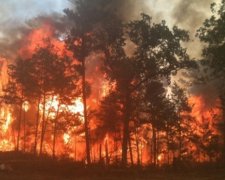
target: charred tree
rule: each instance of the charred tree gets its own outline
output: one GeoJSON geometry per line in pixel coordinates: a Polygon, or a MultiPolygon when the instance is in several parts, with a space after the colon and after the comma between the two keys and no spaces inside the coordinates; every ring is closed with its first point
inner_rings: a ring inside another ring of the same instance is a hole
{"type": "Polygon", "coordinates": [[[85,64],[85,60],[83,59],[81,64],[82,70],[82,75],[81,73],[82,79],[82,97],[84,109],[83,112],[84,123],[85,131],[85,135],[86,151],[86,155],[87,163],[89,164],[91,163],[90,148],[90,141],[89,130],[89,126],[87,114],[87,88],[86,81],[85,64]]]}
{"type": "Polygon", "coordinates": [[[38,153],[37,152],[38,137],[39,124],[40,114],[40,104],[41,98],[38,98],[37,107],[36,117],[35,130],[35,135],[34,140],[35,138],[34,142],[35,140],[34,145],[34,154],[38,153]]]}

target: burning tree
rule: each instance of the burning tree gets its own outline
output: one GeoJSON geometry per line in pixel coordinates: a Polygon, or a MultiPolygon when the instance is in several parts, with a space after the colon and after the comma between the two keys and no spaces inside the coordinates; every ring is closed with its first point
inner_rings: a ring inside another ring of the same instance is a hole
{"type": "MultiPolygon", "coordinates": [[[[34,152],[36,152],[37,148],[38,135],[39,125],[41,121],[40,155],[42,154],[43,148],[44,138],[45,140],[46,129],[49,122],[50,116],[53,116],[54,131],[53,142],[53,157],[55,154],[56,128],[58,121],[58,116],[60,109],[62,105],[68,105],[72,104],[72,98],[75,98],[79,96],[79,89],[77,85],[77,80],[78,73],[79,72],[75,73],[76,65],[72,64],[73,63],[72,59],[66,56],[60,56],[55,52],[53,50],[53,45],[49,41],[45,41],[47,46],[42,48],[37,48],[30,58],[26,59],[18,59],[15,65],[11,65],[12,72],[9,75],[13,81],[16,86],[15,92],[19,93],[20,97],[20,101],[21,109],[24,102],[27,101],[31,104],[36,102],[37,108],[37,114],[35,126],[35,133],[34,152]],[[48,107],[47,102],[48,100],[52,101],[56,96],[58,101],[58,106],[54,110],[55,115],[50,114],[50,107],[48,107]]],[[[13,102],[16,102],[14,97],[14,93],[8,94],[12,91],[8,88],[4,97],[5,100],[11,98],[13,102]]],[[[18,150],[19,148],[19,141],[20,127],[21,121],[19,118],[18,139],[18,150]]],[[[14,87],[10,80],[8,87],[14,87]]],[[[20,111],[20,118],[21,116],[21,110],[20,111]]],[[[25,142],[25,136],[24,139],[25,142]]]]}
{"type": "Polygon", "coordinates": [[[107,10],[107,3],[101,0],[88,1],[86,0],[75,0],[74,2],[76,6],[75,11],[65,10],[65,12],[71,22],[73,28],[72,29],[68,37],[67,42],[68,49],[69,49],[73,52],[74,56],[80,64],[81,69],[82,89],[82,99],[84,107],[84,113],[83,111],[84,119],[85,133],[86,149],[86,153],[87,163],[89,164],[91,163],[90,150],[91,150],[90,143],[89,121],[87,113],[87,89],[86,64],[86,59],[94,52],[100,51],[104,52],[108,45],[113,44],[117,37],[115,35],[118,31],[118,23],[117,19],[114,14],[107,10]],[[113,21],[116,24],[112,24],[113,21]]]}
{"type": "MultiPolygon", "coordinates": [[[[218,90],[219,98],[221,102],[221,108],[223,116],[222,118],[223,122],[219,124],[219,128],[222,133],[224,136],[224,142],[223,144],[225,145],[225,120],[224,116],[225,112],[225,106],[224,89],[225,91],[224,84],[224,66],[225,68],[224,59],[224,47],[225,49],[224,38],[225,40],[224,32],[225,22],[224,24],[225,14],[225,1],[221,0],[221,3],[216,4],[216,3],[211,4],[211,10],[213,14],[209,19],[206,19],[202,27],[198,30],[198,34],[197,34],[201,41],[207,43],[207,46],[204,48],[203,53],[204,57],[203,64],[206,64],[213,73],[214,74],[211,74],[214,80],[215,81],[210,83],[215,83],[218,90]]],[[[225,154],[225,146],[224,148],[223,153],[224,154],[225,154]]],[[[225,159],[225,155],[224,155],[224,159],[225,159]]]]}

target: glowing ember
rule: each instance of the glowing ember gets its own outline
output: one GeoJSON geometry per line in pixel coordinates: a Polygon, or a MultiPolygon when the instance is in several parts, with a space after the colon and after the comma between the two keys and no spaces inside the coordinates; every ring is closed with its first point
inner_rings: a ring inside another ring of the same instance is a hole
{"type": "Polygon", "coordinates": [[[29,110],[30,106],[28,101],[25,101],[22,105],[23,110],[26,112],[29,110]]]}
{"type": "Polygon", "coordinates": [[[162,160],[162,154],[160,154],[159,156],[158,154],[157,160],[160,161],[162,160]]]}
{"type": "Polygon", "coordinates": [[[64,133],[63,138],[65,144],[68,144],[70,139],[70,135],[66,133],[64,133]]]}

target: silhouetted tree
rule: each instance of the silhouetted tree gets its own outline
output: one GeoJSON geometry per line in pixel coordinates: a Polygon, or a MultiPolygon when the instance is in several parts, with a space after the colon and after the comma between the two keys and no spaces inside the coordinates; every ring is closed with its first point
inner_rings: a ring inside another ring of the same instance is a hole
{"type": "Polygon", "coordinates": [[[185,127],[182,127],[186,124],[182,122],[182,121],[186,119],[185,116],[187,117],[191,110],[191,109],[188,103],[188,99],[186,94],[185,94],[183,89],[179,87],[175,82],[172,86],[171,95],[171,100],[175,105],[175,111],[177,115],[178,120],[177,123],[178,139],[179,143],[178,147],[179,151],[179,157],[181,160],[182,156],[182,148],[183,144],[182,142],[185,138],[184,133],[185,135],[184,129],[185,131],[185,127]]]}
{"type": "Polygon", "coordinates": [[[80,64],[81,67],[82,97],[84,108],[84,117],[85,133],[86,151],[86,155],[87,163],[89,164],[91,163],[90,150],[89,124],[89,120],[87,114],[87,88],[86,67],[86,59],[90,56],[92,52],[96,52],[105,49],[107,44],[114,40],[114,36],[108,35],[108,32],[113,32],[112,34],[117,33],[112,31],[117,28],[117,25],[111,23],[116,22],[112,12],[108,11],[107,8],[109,1],[97,0],[90,1],[86,0],[74,0],[75,10],[65,10],[65,12],[72,25],[72,28],[69,34],[66,42],[68,47],[74,54],[74,56],[80,64]]]}
{"type": "Polygon", "coordinates": [[[164,79],[169,81],[171,73],[176,73],[177,70],[182,67],[182,62],[188,62],[188,57],[185,51],[181,46],[180,42],[188,40],[188,36],[186,32],[175,27],[174,27],[172,31],[166,26],[165,21],[162,21],[162,23],[156,24],[152,23],[151,18],[145,14],[141,14],[141,20],[136,20],[129,23],[127,28],[127,32],[129,39],[134,46],[134,51],[132,57],[126,57],[126,54],[118,47],[125,44],[122,40],[114,47],[115,51],[118,55],[112,55],[112,60],[111,64],[117,62],[114,60],[118,57],[118,62],[115,66],[113,72],[115,77],[115,74],[119,74],[114,79],[118,84],[118,88],[121,83],[121,88],[124,92],[124,97],[126,101],[124,105],[125,109],[124,110],[125,117],[124,122],[124,126],[122,158],[123,163],[126,164],[127,160],[127,145],[129,134],[129,123],[131,116],[132,96],[138,91],[140,94],[144,92],[149,83],[150,83],[154,80],[162,81],[164,77],[164,79]],[[120,77],[121,81],[118,81],[120,77]]]}
{"type": "MultiPolygon", "coordinates": [[[[220,124],[222,131],[224,135],[224,143],[225,141],[225,116],[224,118],[225,110],[225,99],[224,95],[225,89],[224,79],[225,67],[224,55],[225,49],[225,41],[224,43],[225,37],[224,31],[225,25],[225,1],[221,0],[221,2],[217,4],[212,2],[211,6],[211,10],[213,14],[210,18],[205,20],[202,27],[199,29],[197,34],[198,36],[202,42],[207,43],[207,46],[204,48],[203,53],[205,60],[212,69],[214,74],[213,75],[218,83],[217,82],[217,87],[219,91],[219,97],[221,101],[221,109],[223,112],[223,123],[220,124]]],[[[225,145],[224,147],[224,160],[225,158],[225,145]]]]}

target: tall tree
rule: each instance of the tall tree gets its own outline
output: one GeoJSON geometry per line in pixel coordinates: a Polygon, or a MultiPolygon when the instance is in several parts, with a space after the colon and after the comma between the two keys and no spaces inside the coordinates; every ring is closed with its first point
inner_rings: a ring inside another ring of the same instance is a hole
{"type": "Polygon", "coordinates": [[[174,73],[181,67],[182,63],[188,61],[188,57],[185,51],[181,46],[180,42],[188,40],[187,32],[174,27],[172,31],[167,27],[164,21],[162,23],[156,24],[152,23],[151,18],[145,14],[141,14],[141,20],[133,21],[129,23],[126,29],[128,39],[133,45],[134,49],[132,55],[128,56],[124,48],[126,44],[125,38],[126,36],[121,33],[117,36],[117,41],[106,47],[109,49],[106,52],[106,71],[111,80],[116,83],[116,89],[120,94],[120,98],[123,102],[123,131],[122,154],[122,162],[125,166],[127,163],[127,155],[129,132],[129,123],[132,117],[132,108],[135,107],[133,101],[136,93],[143,94],[146,88],[151,81],[157,79],[161,82],[163,78],[169,81],[171,73],[174,73]]]}
{"type": "MultiPolygon", "coordinates": [[[[8,104],[18,105],[19,109],[18,111],[19,113],[17,117],[18,121],[17,137],[17,141],[16,150],[20,150],[20,145],[21,129],[22,119],[23,103],[30,98],[30,94],[29,93],[33,86],[32,85],[30,77],[27,73],[31,67],[31,63],[23,60],[24,59],[18,58],[15,63],[16,64],[10,65],[9,65],[8,69],[9,81],[5,88],[4,89],[4,93],[3,98],[5,103],[8,104]]],[[[24,144],[25,142],[25,135],[24,138],[24,144]]],[[[24,127],[26,126],[24,122],[24,127]]]]}
{"type": "Polygon", "coordinates": [[[182,157],[183,141],[185,139],[184,134],[185,133],[184,130],[186,128],[182,127],[184,126],[183,120],[186,119],[185,116],[187,117],[191,110],[191,109],[188,103],[188,99],[186,94],[185,94],[183,89],[179,87],[175,82],[172,86],[171,95],[171,100],[175,105],[175,111],[177,115],[178,121],[177,120],[178,135],[178,139],[179,143],[178,147],[179,151],[179,159],[183,158],[182,157]]]}
{"type": "Polygon", "coordinates": [[[92,163],[91,162],[90,152],[91,148],[90,146],[89,127],[89,120],[87,114],[87,100],[88,96],[87,95],[88,89],[86,73],[86,59],[94,52],[105,49],[105,45],[114,39],[114,36],[107,35],[109,31],[112,33],[116,26],[114,27],[115,24],[111,24],[115,21],[114,20],[112,13],[107,10],[107,8],[109,1],[97,0],[90,1],[86,0],[74,0],[75,10],[65,10],[65,12],[72,25],[72,28],[68,36],[67,40],[67,44],[68,48],[73,52],[74,56],[80,64],[81,68],[81,75],[82,97],[84,108],[84,113],[83,111],[84,117],[85,132],[86,152],[86,159],[88,164],[92,163]]]}
{"type": "Polygon", "coordinates": [[[203,51],[203,55],[205,59],[213,70],[214,74],[214,77],[218,83],[217,84],[217,88],[219,91],[219,96],[221,103],[221,109],[223,113],[223,123],[220,124],[220,129],[221,129],[224,136],[224,148],[223,152],[224,156],[224,162],[225,160],[225,116],[224,118],[225,110],[225,98],[224,94],[225,90],[225,85],[224,81],[225,73],[225,35],[224,31],[225,25],[225,1],[221,0],[221,2],[217,4],[212,2],[211,6],[211,10],[213,14],[210,18],[205,20],[202,27],[199,29],[197,34],[201,41],[207,43],[207,45],[204,49],[203,51]]]}

